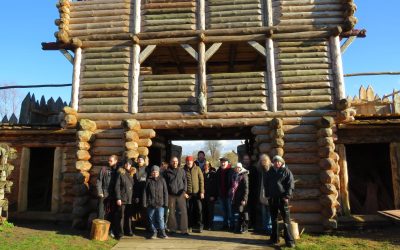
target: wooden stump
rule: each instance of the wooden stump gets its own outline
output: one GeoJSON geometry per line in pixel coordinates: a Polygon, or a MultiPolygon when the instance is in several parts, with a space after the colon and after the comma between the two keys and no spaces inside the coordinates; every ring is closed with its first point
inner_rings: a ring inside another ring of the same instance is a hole
{"type": "Polygon", "coordinates": [[[91,230],[90,239],[95,240],[101,241],[105,241],[108,239],[108,235],[110,226],[110,222],[105,220],[98,219],[94,219],[96,220],[93,220],[91,230]]]}

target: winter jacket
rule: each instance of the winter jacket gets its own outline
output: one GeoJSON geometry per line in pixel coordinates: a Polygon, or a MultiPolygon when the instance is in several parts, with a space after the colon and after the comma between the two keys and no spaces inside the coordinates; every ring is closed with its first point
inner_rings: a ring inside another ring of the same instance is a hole
{"type": "Polygon", "coordinates": [[[293,175],[287,167],[283,166],[278,169],[271,167],[265,174],[263,179],[265,192],[266,196],[270,198],[291,198],[294,188],[294,179],[293,175]]]}
{"type": "Polygon", "coordinates": [[[248,177],[249,171],[245,169],[243,169],[238,173],[234,172],[231,176],[231,186],[229,192],[229,196],[232,200],[232,204],[237,206],[241,205],[241,201],[245,201],[247,204],[249,192],[249,179],[248,177]]]}
{"type": "Polygon", "coordinates": [[[135,183],[134,190],[134,197],[135,199],[138,198],[140,203],[142,201],[142,197],[143,193],[146,183],[147,179],[150,175],[148,166],[144,166],[142,167],[136,166],[136,173],[134,176],[135,183]]]}
{"type": "Polygon", "coordinates": [[[233,170],[230,165],[227,168],[223,169],[220,166],[216,172],[216,176],[218,192],[218,196],[222,198],[228,198],[228,193],[231,186],[231,176],[233,172],[233,170]]]}
{"type": "MultiPolygon", "coordinates": [[[[204,171],[204,166],[206,162],[206,160],[205,160],[202,162],[199,161],[199,160],[195,160],[197,161],[194,161],[194,164],[199,167],[200,167],[201,170],[204,171]]],[[[209,167],[211,168],[212,167],[210,163],[209,167]]]]}
{"type": "Polygon", "coordinates": [[[116,181],[115,190],[116,199],[122,201],[122,204],[132,204],[132,200],[134,183],[133,177],[123,168],[118,169],[118,176],[116,181]]]}
{"type": "Polygon", "coordinates": [[[115,185],[117,177],[117,172],[118,168],[103,167],[100,171],[99,176],[98,174],[96,186],[98,194],[99,195],[103,194],[104,198],[111,197],[111,198],[115,198],[115,194],[114,189],[115,191],[115,185]]]}
{"type": "Polygon", "coordinates": [[[211,166],[208,173],[203,172],[204,181],[205,195],[206,198],[212,197],[216,198],[218,195],[218,189],[216,175],[216,169],[212,167],[211,166]]]}
{"type": "Polygon", "coordinates": [[[179,168],[171,168],[167,169],[164,173],[164,177],[167,184],[168,192],[171,195],[180,195],[184,193],[187,189],[187,181],[185,172],[183,168],[177,167],[179,168]]]}
{"type": "Polygon", "coordinates": [[[163,177],[160,176],[156,178],[151,177],[147,179],[145,187],[143,191],[143,199],[142,201],[143,207],[162,207],[167,206],[168,202],[168,191],[166,183],[163,177]]]}
{"type": "Polygon", "coordinates": [[[184,168],[186,174],[187,182],[187,186],[186,193],[189,194],[196,194],[203,193],[204,195],[204,179],[203,174],[201,170],[197,165],[193,165],[192,168],[190,168],[186,166],[184,168]]]}
{"type": "Polygon", "coordinates": [[[262,186],[262,182],[261,184],[262,178],[262,173],[257,166],[251,166],[247,169],[249,172],[249,176],[248,174],[249,180],[249,203],[253,204],[253,205],[258,203],[258,199],[260,194],[260,190],[262,186]]]}

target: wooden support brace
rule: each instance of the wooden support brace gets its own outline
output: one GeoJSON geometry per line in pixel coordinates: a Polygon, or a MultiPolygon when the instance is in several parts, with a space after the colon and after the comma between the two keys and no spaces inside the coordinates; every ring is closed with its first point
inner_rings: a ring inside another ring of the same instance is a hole
{"type": "Polygon", "coordinates": [[[347,49],[353,42],[357,37],[358,36],[350,36],[350,37],[346,39],[346,40],[343,44],[340,49],[341,49],[341,53],[344,54],[347,49]]]}
{"type": "Polygon", "coordinates": [[[198,54],[192,46],[188,44],[181,44],[181,47],[188,53],[197,61],[198,61],[198,54]]]}
{"type": "Polygon", "coordinates": [[[139,61],[141,65],[151,54],[156,48],[156,45],[149,45],[140,53],[140,57],[139,61]]]}
{"type": "Polygon", "coordinates": [[[265,57],[266,57],[266,51],[265,47],[262,46],[262,45],[255,41],[248,41],[248,44],[252,46],[256,51],[265,57]]]}
{"type": "Polygon", "coordinates": [[[207,62],[218,50],[222,45],[222,43],[214,43],[206,52],[205,57],[205,61],[207,62]]]}
{"type": "Polygon", "coordinates": [[[74,64],[74,57],[70,54],[72,53],[70,53],[65,49],[60,49],[59,51],[63,54],[66,59],[72,64],[74,64]]]}

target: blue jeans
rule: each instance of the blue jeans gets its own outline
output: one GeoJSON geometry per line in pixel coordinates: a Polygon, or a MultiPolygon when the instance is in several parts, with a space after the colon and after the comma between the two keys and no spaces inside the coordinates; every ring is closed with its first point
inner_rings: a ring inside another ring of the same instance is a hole
{"type": "Polygon", "coordinates": [[[271,217],[270,213],[269,206],[264,206],[263,209],[263,215],[264,215],[263,217],[265,218],[264,223],[265,223],[264,225],[264,229],[266,229],[267,233],[270,234],[272,230],[272,224],[271,217]]]}
{"type": "Polygon", "coordinates": [[[234,225],[234,218],[232,212],[231,198],[220,198],[224,215],[223,216],[223,226],[226,227],[233,227],[234,225]]]}
{"type": "Polygon", "coordinates": [[[161,230],[165,230],[164,217],[164,207],[148,207],[147,209],[147,213],[149,225],[149,230],[154,233],[157,232],[157,229],[161,230]]]}

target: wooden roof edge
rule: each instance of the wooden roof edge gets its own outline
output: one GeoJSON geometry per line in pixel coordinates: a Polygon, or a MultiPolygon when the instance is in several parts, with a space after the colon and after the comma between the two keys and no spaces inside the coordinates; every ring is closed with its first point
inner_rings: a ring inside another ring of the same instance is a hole
{"type": "Polygon", "coordinates": [[[41,43],[42,47],[42,50],[58,50],[62,49],[69,50],[73,50],[74,48],[75,47],[71,44],[67,44],[60,42],[43,42],[41,43]]]}
{"type": "Polygon", "coordinates": [[[365,29],[353,29],[351,30],[346,32],[342,32],[340,35],[341,38],[348,38],[352,36],[356,36],[358,38],[365,38],[366,36],[367,30],[365,29]]]}

